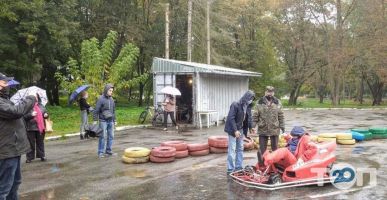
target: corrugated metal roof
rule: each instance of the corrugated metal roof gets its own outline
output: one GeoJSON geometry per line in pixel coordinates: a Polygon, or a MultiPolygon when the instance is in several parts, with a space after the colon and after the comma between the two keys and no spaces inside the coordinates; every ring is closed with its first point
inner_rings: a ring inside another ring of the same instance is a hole
{"type": "Polygon", "coordinates": [[[190,73],[197,72],[204,73],[223,74],[227,75],[246,76],[258,77],[262,75],[261,73],[231,68],[224,67],[215,65],[211,65],[200,63],[181,61],[176,60],[159,58],[155,57],[153,60],[152,68],[152,72],[155,73],[161,72],[164,73],[190,73]]]}

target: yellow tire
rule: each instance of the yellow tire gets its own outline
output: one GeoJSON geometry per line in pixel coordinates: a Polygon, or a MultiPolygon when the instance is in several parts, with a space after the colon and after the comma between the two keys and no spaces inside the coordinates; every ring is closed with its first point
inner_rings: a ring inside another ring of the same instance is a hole
{"type": "Polygon", "coordinates": [[[284,143],[280,142],[279,145],[280,148],[286,147],[287,143],[284,143]]]}
{"type": "Polygon", "coordinates": [[[314,142],[317,142],[318,136],[316,135],[311,135],[310,140],[314,142]]]}
{"type": "Polygon", "coordinates": [[[337,140],[352,140],[352,134],[348,133],[337,133],[336,136],[337,140]]]}
{"type": "Polygon", "coordinates": [[[339,144],[346,145],[354,145],[356,143],[355,139],[351,139],[347,140],[341,139],[343,140],[337,140],[338,145],[339,144]]]}
{"type": "Polygon", "coordinates": [[[318,137],[323,138],[336,138],[336,134],[334,133],[322,133],[318,135],[318,137]]]}
{"type": "Polygon", "coordinates": [[[130,158],[123,155],[122,157],[122,161],[127,164],[137,164],[149,162],[149,156],[142,157],[130,158]]]}
{"type": "Polygon", "coordinates": [[[317,140],[317,142],[328,142],[332,141],[336,142],[336,138],[331,138],[333,137],[329,138],[323,137],[318,137],[317,140]]]}
{"type": "Polygon", "coordinates": [[[127,157],[132,158],[136,158],[149,156],[151,151],[149,149],[141,147],[133,147],[125,149],[124,155],[127,157]]]}

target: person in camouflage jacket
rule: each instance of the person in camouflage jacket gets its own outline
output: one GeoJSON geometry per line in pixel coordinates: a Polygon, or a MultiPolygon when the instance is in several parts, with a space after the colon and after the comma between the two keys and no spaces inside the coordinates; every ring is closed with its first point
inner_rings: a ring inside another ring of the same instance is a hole
{"type": "Polygon", "coordinates": [[[282,110],[282,106],[280,100],[274,97],[274,87],[268,85],[266,88],[265,96],[259,99],[255,110],[253,114],[252,123],[252,127],[256,127],[258,124],[258,130],[260,150],[262,154],[266,151],[268,139],[270,138],[272,151],[275,151],[278,147],[278,141],[280,130],[285,131],[284,115],[282,110]]]}

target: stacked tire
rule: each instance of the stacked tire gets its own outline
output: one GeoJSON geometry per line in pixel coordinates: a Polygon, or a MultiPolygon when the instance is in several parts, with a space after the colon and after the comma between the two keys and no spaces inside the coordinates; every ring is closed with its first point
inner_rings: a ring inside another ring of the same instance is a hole
{"type": "Polygon", "coordinates": [[[179,159],[181,158],[185,158],[189,156],[189,153],[187,145],[188,144],[183,141],[168,141],[161,143],[161,147],[162,146],[174,147],[176,149],[176,153],[175,158],[179,159]]]}
{"type": "Polygon", "coordinates": [[[360,133],[351,131],[352,137],[354,139],[358,142],[358,141],[362,141],[365,140],[365,135],[364,135],[360,133]]]}
{"type": "Polygon", "coordinates": [[[122,161],[127,164],[136,164],[145,163],[149,161],[150,157],[151,150],[141,147],[133,147],[125,149],[124,154],[122,157],[122,161]]]}
{"type": "Polygon", "coordinates": [[[372,127],[368,130],[372,133],[374,139],[387,139],[387,128],[383,127],[372,127]]]}
{"type": "Polygon", "coordinates": [[[188,144],[187,146],[189,154],[189,155],[194,156],[204,156],[209,154],[210,152],[208,143],[197,143],[193,144],[188,144]]]}
{"type": "Polygon", "coordinates": [[[161,147],[156,147],[152,148],[150,155],[150,161],[156,163],[164,163],[173,162],[175,159],[176,154],[176,150],[174,147],[166,146],[159,146],[161,147]]]}
{"type": "Polygon", "coordinates": [[[246,138],[243,139],[244,151],[249,151],[254,149],[254,141],[252,140],[250,140],[246,138]]]}
{"type": "Polygon", "coordinates": [[[373,135],[372,134],[369,130],[370,129],[352,129],[351,132],[359,133],[363,135],[364,136],[364,140],[369,140],[373,139],[373,135]]]}
{"type": "Polygon", "coordinates": [[[354,145],[356,143],[355,139],[352,138],[352,134],[348,133],[337,133],[336,136],[337,143],[343,145],[354,145]]]}
{"type": "Polygon", "coordinates": [[[285,137],[283,135],[279,135],[279,145],[278,143],[279,148],[286,147],[287,143],[285,137]]]}
{"type": "Polygon", "coordinates": [[[319,133],[317,140],[319,143],[324,142],[329,142],[333,141],[336,142],[336,134],[332,133],[321,133],[320,135],[319,133]]]}
{"type": "Polygon", "coordinates": [[[208,139],[208,143],[210,150],[211,153],[219,154],[220,153],[227,153],[228,151],[228,136],[210,136],[208,139]]]}

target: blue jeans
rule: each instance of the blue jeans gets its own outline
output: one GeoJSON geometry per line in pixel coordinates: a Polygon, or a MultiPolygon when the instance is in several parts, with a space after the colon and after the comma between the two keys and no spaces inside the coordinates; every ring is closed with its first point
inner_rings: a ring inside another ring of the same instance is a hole
{"type": "Polygon", "coordinates": [[[21,180],[20,161],[21,157],[19,156],[17,157],[4,159],[0,159],[0,200],[17,200],[18,198],[17,192],[20,184],[21,184],[21,180]]]}
{"type": "Polygon", "coordinates": [[[112,153],[112,147],[114,136],[114,122],[112,121],[100,121],[100,126],[103,131],[103,134],[99,137],[98,154],[99,155],[101,155],[105,153],[112,153]],[[105,147],[105,142],[106,144],[106,150],[105,147]],[[106,139],[106,143],[105,141],[106,139]]]}
{"type": "Polygon", "coordinates": [[[227,166],[227,172],[231,172],[243,169],[242,162],[243,164],[243,136],[242,131],[241,129],[241,134],[239,138],[234,137],[230,135],[229,134],[228,143],[228,147],[227,166]]]}

